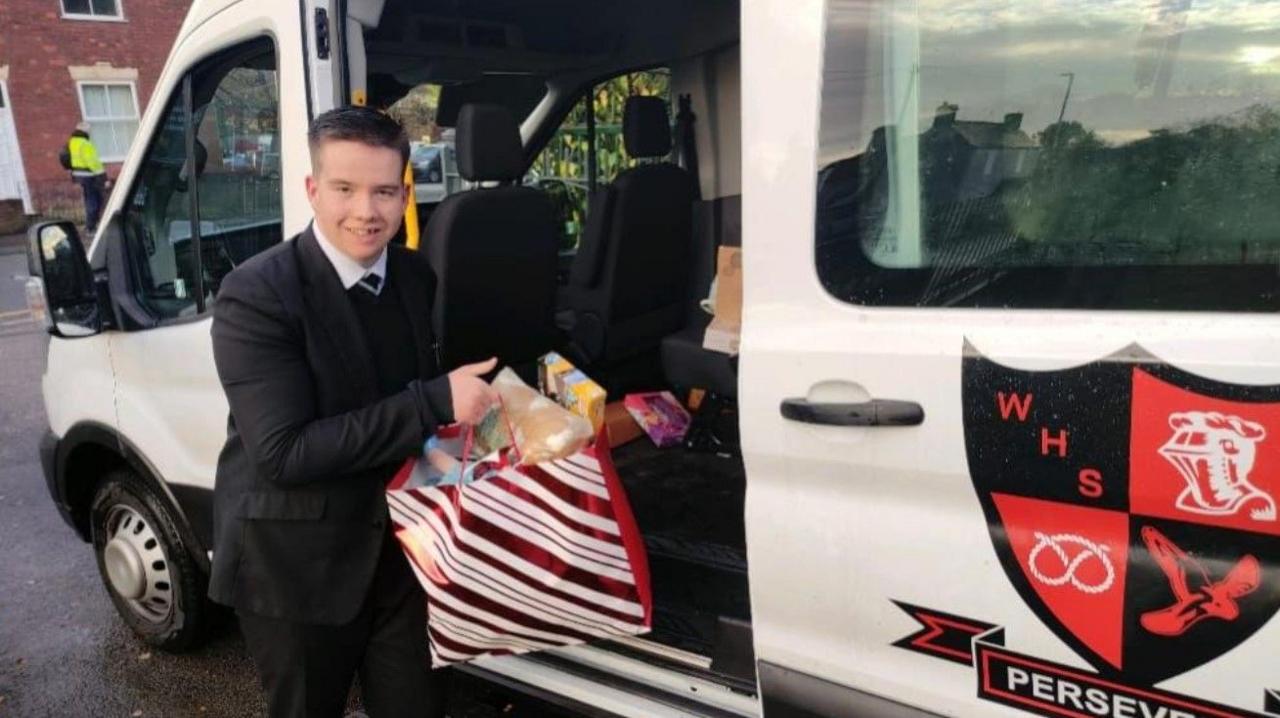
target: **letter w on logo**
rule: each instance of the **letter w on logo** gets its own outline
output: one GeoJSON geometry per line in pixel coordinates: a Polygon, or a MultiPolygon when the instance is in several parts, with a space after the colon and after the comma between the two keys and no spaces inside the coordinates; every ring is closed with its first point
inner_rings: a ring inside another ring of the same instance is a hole
{"type": "Polygon", "coordinates": [[[1002,419],[1008,422],[1011,414],[1016,412],[1019,422],[1025,422],[1032,404],[1033,394],[1024,394],[997,392],[997,402],[1002,419]]]}

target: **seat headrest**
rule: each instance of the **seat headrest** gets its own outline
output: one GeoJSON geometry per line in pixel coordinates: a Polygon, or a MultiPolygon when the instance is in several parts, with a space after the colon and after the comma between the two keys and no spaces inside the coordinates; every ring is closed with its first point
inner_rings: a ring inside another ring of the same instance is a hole
{"type": "Polygon", "coordinates": [[[669,154],[671,147],[671,131],[666,103],[662,98],[651,96],[632,96],[627,98],[624,109],[623,128],[625,148],[629,156],[634,158],[649,157],[664,157],[669,154]]]}
{"type": "Polygon", "coordinates": [[[520,178],[523,162],[523,151],[518,126],[510,111],[505,106],[494,104],[465,104],[459,111],[456,124],[455,139],[459,173],[467,181],[501,181],[514,180],[520,178]]]}

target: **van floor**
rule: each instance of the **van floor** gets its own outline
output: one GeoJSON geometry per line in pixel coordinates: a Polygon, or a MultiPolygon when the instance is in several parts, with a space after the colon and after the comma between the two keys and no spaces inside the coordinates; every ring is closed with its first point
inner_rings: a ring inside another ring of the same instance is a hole
{"type": "Polygon", "coordinates": [[[746,621],[750,620],[744,523],[745,475],[741,457],[690,451],[682,447],[657,448],[644,436],[612,450],[613,460],[644,538],[649,558],[654,606],[654,627],[647,639],[705,656],[713,656],[719,616],[746,621]]]}

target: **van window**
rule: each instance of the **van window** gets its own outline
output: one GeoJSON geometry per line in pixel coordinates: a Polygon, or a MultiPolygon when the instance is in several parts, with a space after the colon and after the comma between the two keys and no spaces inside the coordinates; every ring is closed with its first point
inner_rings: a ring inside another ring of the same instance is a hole
{"type": "Polygon", "coordinates": [[[416,202],[420,204],[438,203],[447,196],[461,190],[463,186],[457,167],[454,129],[440,125],[439,108],[442,87],[437,84],[428,83],[415,86],[387,108],[387,112],[403,125],[411,143],[410,162],[414,184],[416,202]]]}
{"type": "Polygon", "coordinates": [[[233,49],[204,62],[184,78],[166,106],[165,113],[141,165],[123,213],[123,224],[138,300],[162,320],[193,315],[206,310],[225,275],[250,256],[282,240],[277,75],[274,48],[265,38],[233,49]],[[194,133],[194,164],[186,151],[189,117],[194,133]],[[198,221],[200,238],[197,244],[191,228],[198,221]],[[191,109],[188,113],[185,87],[189,82],[191,109]],[[192,188],[197,201],[193,220],[192,188]]]}
{"type": "Polygon", "coordinates": [[[1258,4],[1130,1],[1029,3],[1010,0],[875,2],[833,0],[828,4],[818,159],[815,260],[821,284],[839,299],[869,305],[1257,311],[1280,310],[1280,37],[1258,4]]]}
{"type": "Polygon", "coordinates": [[[561,252],[576,251],[586,216],[589,192],[596,186],[610,182],[623,170],[636,165],[637,161],[626,154],[623,141],[622,120],[626,98],[635,95],[651,95],[663,97],[670,104],[669,82],[670,74],[666,67],[621,75],[595,85],[577,101],[562,123],[535,159],[525,178],[525,183],[534,185],[548,193],[556,207],[562,228],[561,252]],[[587,113],[594,113],[594,145],[589,134],[587,113]],[[588,175],[592,153],[596,163],[594,177],[588,175]]]}

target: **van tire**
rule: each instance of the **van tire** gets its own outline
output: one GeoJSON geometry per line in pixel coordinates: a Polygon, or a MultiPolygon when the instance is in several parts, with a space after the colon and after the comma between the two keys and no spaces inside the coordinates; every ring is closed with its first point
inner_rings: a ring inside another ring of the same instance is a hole
{"type": "Polygon", "coordinates": [[[119,469],[106,474],[97,487],[90,508],[90,532],[97,565],[106,590],[125,623],[148,645],[169,652],[181,652],[194,646],[202,636],[208,608],[206,597],[207,579],[194,561],[175,519],[174,510],[156,488],[129,469],[119,469]]]}

